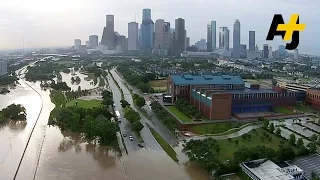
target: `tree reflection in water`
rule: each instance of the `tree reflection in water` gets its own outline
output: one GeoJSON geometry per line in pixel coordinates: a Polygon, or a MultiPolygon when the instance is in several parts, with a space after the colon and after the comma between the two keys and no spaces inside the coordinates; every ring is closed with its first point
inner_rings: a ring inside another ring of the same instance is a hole
{"type": "Polygon", "coordinates": [[[97,161],[99,165],[102,169],[107,169],[113,166],[115,166],[117,159],[121,159],[121,153],[117,150],[111,147],[104,146],[100,146],[99,144],[94,141],[90,141],[90,142],[85,138],[84,134],[75,133],[70,131],[61,131],[61,132],[64,137],[59,146],[58,149],[59,152],[66,152],[71,149],[74,148],[76,154],[82,153],[81,152],[83,148],[85,148],[86,154],[91,154],[93,159],[97,161]]]}
{"type": "Polygon", "coordinates": [[[27,124],[27,122],[25,121],[10,121],[8,122],[7,122],[3,124],[0,125],[0,130],[6,127],[9,127],[10,131],[13,132],[19,132],[25,129],[25,128],[27,124]]]}

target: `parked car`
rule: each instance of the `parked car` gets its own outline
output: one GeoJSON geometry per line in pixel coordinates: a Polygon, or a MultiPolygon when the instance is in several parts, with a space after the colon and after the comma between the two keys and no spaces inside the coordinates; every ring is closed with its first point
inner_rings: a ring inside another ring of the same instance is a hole
{"type": "Polygon", "coordinates": [[[131,141],[133,141],[133,138],[130,134],[129,139],[131,141]]]}
{"type": "Polygon", "coordinates": [[[123,137],[127,137],[127,134],[125,133],[123,133],[123,137]]]}
{"type": "Polygon", "coordinates": [[[145,147],[140,143],[137,145],[141,148],[145,147]]]}

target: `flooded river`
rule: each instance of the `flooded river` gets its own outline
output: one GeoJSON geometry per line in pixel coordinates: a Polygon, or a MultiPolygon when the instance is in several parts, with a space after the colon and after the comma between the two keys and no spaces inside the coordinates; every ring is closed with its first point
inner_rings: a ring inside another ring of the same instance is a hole
{"type": "MultiPolygon", "coordinates": [[[[0,180],[13,180],[16,174],[16,179],[27,180],[31,179],[48,180],[89,180],[87,179],[133,180],[205,180],[209,179],[208,175],[197,165],[187,163],[179,165],[163,152],[154,151],[145,149],[133,152],[128,155],[120,156],[118,152],[106,147],[88,143],[80,134],[63,131],[56,127],[52,127],[47,126],[48,119],[50,112],[54,107],[50,100],[49,91],[44,91],[40,89],[39,83],[30,83],[30,88],[24,81],[20,80],[20,85],[6,95],[0,95],[0,107],[1,109],[13,103],[23,104],[27,112],[27,123],[11,124],[6,125],[0,128],[0,180]],[[34,130],[26,150],[25,148],[31,133],[34,126],[34,130]],[[25,149],[25,155],[20,163],[21,158],[25,149]],[[18,172],[19,163],[21,164],[18,172]]],[[[69,82],[71,77],[63,77],[69,82]]],[[[83,89],[87,89],[88,86],[84,85],[83,89]]]]}

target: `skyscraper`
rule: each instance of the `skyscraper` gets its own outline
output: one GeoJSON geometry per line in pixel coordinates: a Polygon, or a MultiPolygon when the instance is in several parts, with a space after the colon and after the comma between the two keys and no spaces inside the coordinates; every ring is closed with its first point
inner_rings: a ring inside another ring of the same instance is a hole
{"type": "Polygon", "coordinates": [[[184,52],[185,48],[186,33],[185,28],[185,20],[181,18],[179,18],[175,20],[175,29],[174,46],[174,53],[176,56],[180,56],[181,53],[184,52]]]}
{"type": "Polygon", "coordinates": [[[0,58],[0,76],[6,74],[7,72],[7,61],[5,60],[1,60],[0,58]]]}
{"type": "Polygon", "coordinates": [[[154,36],[153,38],[154,30],[154,23],[151,18],[151,10],[149,9],[143,9],[143,12],[141,28],[141,48],[145,50],[151,50],[153,46],[154,43],[153,42],[154,36]]]}
{"type": "Polygon", "coordinates": [[[168,50],[170,52],[172,44],[172,35],[170,27],[170,22],[165,22],[164,25],[164,48],[168,50]]]}
{"type": "Polygon", "coordinates": [[[244,44],[240,44],[240,57],[242,58],[246,58],[247,56],[246,49],[246,45],[244,44]]]}
{"type": "Polygon", "coordinates": [[[75,39],[74,42],[74,49],[76,49],[76,50],[80,48],[81,44],[81,40],[79,39],[75,39]]]}
{"type": "Polygon", "coordinates": [[[298,53],[298,49],[294,49],[294,59],[298,59],[299,54],[298,53]]]}
{"type": "Polygon", "coordinates": [[[269,53],[268,44],[264,44],[263,47],[263,56],[261,57],[265,58],[268,58],[269,53]]]}
{"type": "Polygon", "coordinates": [[[157,21],[156,19],[155,26],[155,44],[154,42],[155,46],[153,46],[157,49],[162,49],[164,46],[164,31],[165,21],[162,19],[158,19],[157,21]]]}
{"type": "Polygon", "coordinates": [[[279,57],[282,58],[286,57],[286,53],[287,53],[285,49],[285,46],[284,45],[280,45],[279,48],[279,57]]]}
{"type": "Polygon", "coordinates": [[[238,58],[240,57],[240,37],[241,39],[240,30],[240,23],[238,19],[236,19],[235,23],[234,21],[233,30],[233,57],[238,58]]]}
{"type": "Polygon", "coordinates": [[[228,51],[229,51],[229,31],[227,27],[220,27],[219,38],[219,47],[220,49],[224,49],[228,51]]]}
{"type": "Polygon", "coordinates": [[[273,57],[273,53],[272,48],[273,47],[269,46],[268,53],[269,53],[268,58],[272,59],[271,58],[273,57]]]}
{"type": "Polygon", "coordinates": [[[96,35],[92,35],[90,36],[89,37],[89,48],[96,48],[98,45],[98,36],[96,35]]]}
{"type": "Polygon", "coordinates": [[[249,51],[255,51],[255,31],[249,31],[249,51]]]}
{"type": "Polygon", "coordinates": [[[108,47],[108,49],[111,50],[115,49],[115,43],[114,26],[114,15],[106,15],[106,27],[104,28],[103,35],[101,41],[101,45],[109,46],[108,47]]]}
{"type": "Polygon", "coordinates": [[[213,52],[216,48],[216,21],[210,21],[207,25],[207,51],[209,52],[213,52]]]}
{"type": "Polygon", "coordinates": [[[138,35],[139,37],[138,28],[138,23],[134,22],[130,22],[129,24],[128,22],[128,49],[129,51],[134,50],[138,50],[138,35]]]}

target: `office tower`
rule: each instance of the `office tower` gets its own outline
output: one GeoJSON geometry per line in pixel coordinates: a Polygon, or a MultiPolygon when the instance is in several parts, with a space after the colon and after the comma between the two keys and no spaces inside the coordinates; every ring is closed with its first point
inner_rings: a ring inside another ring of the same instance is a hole
{"type": "Polygon", "coordinates": [[[190,46],[190,37],[186,37],[186,43],[185,41],[186,47],[185,45],[186,48],[185,49],[190,46]]]}
{"type": "Polygon", "coordinates": [[[199,40],[199,41],[195,43],[195,45],[199,51],[206,51],[207,50],[207,46],[206,39],[203,39],[199,40]]]}
{"type": "Polygon", "coordinates": [[[235,23],[234,21],[233,30],[233,57],[238,58],[240,57],[240,35],[241,37],[240,32],[240,23],[238,19],[236,19],[235,23]]]}
{"type": "Polygon", "coordinates": [[[92,35],[90,36],[89,37],[89,48],[96,48],[98,45],[98,36],[96,35],[92,35]]]}
{"type": "Polygon", "coordinates": [[[249,51],[255,51],[255,31],[249,31],[249,51]]]}
{"type": "Polygon", "coordinates": [[[167,49],[169,54],[170,54],[172,46],[172,40],[173,42],[172,34],[170,26],[170,22],[165,22],[164,25],[164,48],[167,49]]]}
{"type": "Polygon", "coordinates": [[[134,50],[138,50],[138,38],[139,34],[138,29],[138,23],[134,22],[130,22],[129,24],[128,22],[128,49],[129,51],[134,50]]]}
{"type": "Polygon", "coordinates": [[[229,51],[229,31],[227,27],[220,27],[219,38],[219,47],[220,49],[224,49],[228,51],[229,51]]]}
{"type": "Polygon", "coordinates": [[[246,58],[247,56],[246,49],[246,45],[244,44],[240,44],[240,57],[242,58],[246,58]]]}
{"type": "Polygon", "coordinates": [[[186,34],[185,27],[185,20],[181,18],[179,18],[175,20],[175,27],[174,48],[174,53],[176,56],[180,56],[181,53],[184,52],[185,48],[185,38],[186,40],[185,32],[186,34]]]}
{"type": "Polygon", "coordinates": [[[269,53],[268,58],[272,58],[273,57],[273,53],[272,48],[270,45],[268,51],[269,53]]]}
{"type": "Polygon", "coordinates": [[[79,39],[75,39],[74,42],[74,49],[77,49],[75,50],[80,49],[81,45],[81,40],[79,39]]]}
{"type": "Polygon", "coordinates": [[[145,50],[151,50],[153,46],[154,42],[153,43],[154,36],[153,38],[154,30],[154,23],[151,18],[151,10],[149,9],[143,9],[143,14],[141,28],[141,48],[145,50]]]}
{"type": "Polygon", "coordinates": [[[256,44],[255,49],[255,51],[258,52],[259,50],[259,48],[256,44]]]}
{"type": "Polygon", "coordinates": [[[124,35],[120,35],[118,32],[114,32],[114,39],[115,49],[117,53],[122,53],[126,51],[127,49],[127,41],[125,36],[124,35]]]}
{"type": "Polygon", "coordinates": [[[294,59],[298,59],[299,54],[298,53],[298,49],[294,49],[294,59]]]}
{"type": "Polygon", "coordinates": [[[207,25],[207,51],[209,52],[213,52],[216,48],[216,21],[210,21],[207,25]]]}
{"type": "Polygon", "coordinates": [[[89,41],[86,41],[85,44],[88,49],[89,46],[89,41]]]}
{"type": "Polygon", "coordinates": [[[7,72],[7,61],[5,60],[0,60],[0,76],[6,74],[7,72]]]}
{"type": "Polygon", "coordinates": [[[156,19],[155,26],[155,40],[154,45],[155,43],[154,47],[157,49],[162,49],[164,46],[164,31],[165,21],[162,19],[158,19],[157,21],[156,19]]]}
{"type": "Polygon", "coordinates": [[[115,45],[114,32],[114,15],[106,15],[106,27],[104,28],[103,35],[101,41],[101,45],[107,46],[109,50],[111,50],[115,49],[115,45]]]}
{"type": "Polygon", "coordinates": [[[261,57],[265,58],[268,58],[269,52],[268,48],[268,44],[264,44],[263,47],[263,56],[261,57]]]}
{"type": "Polygon", "coordinates": [[[286,53],[285,46],[284,45],[280,45],[279,48],[279,58],[283,58],[286,57],[286,53]]]}

